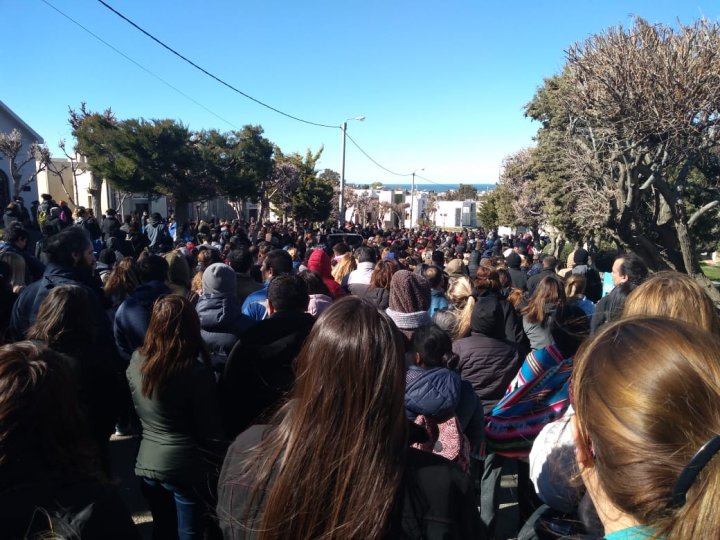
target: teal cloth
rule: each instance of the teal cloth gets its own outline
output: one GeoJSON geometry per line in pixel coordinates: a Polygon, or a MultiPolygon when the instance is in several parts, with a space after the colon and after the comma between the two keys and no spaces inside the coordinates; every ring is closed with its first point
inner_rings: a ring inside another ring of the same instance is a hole
{"type": "Polygon", "coordinates": [[[604,536],[605,540],[645,540],[651,536],[652,534],[650,530],[643,526],[634,526],[604,536]]]}

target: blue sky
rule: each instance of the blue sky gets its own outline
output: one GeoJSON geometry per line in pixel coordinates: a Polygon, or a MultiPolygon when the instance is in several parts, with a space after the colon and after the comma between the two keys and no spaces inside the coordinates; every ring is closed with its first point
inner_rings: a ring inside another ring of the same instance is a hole
{"type": "MultiPolygon", "coordinates": [[[[107,0],[110,5],[191,59],[248,94],[290,114],[316,122],[337,125],[347,118],[364,114],[366,121],[348,123],[348,133],[382,166],[405,175],[423,167],[422,177],[440,183],[484,183],[496,181],[503,157],[530,144],[538,126],[523,117],[523,108],[543,80],[562,69],[567,46],[615,24],[630,25],[634,14],[655,22],[689,22],[701,16],[714,20],[720,19],[720,3],[711,0],[595,1],[420,2],[377,0],[353,1],[205,0],[199,3],[180,0],[107,0]]],[[[11,54],[4,54],[0,98],[42,135],[55,154],[59,138],[70,139],[66,110],[85,101],[92,111],[111,107],[118,117],[174,118],[194,129],[213,128],[228,130],[247,124],[262,124],[266,136],[286,153],[325,147],[319,167],[340,170],[341,131],[302,124],[269,111],[207,78],[138,32],[95,0],[46,0],[96,34],[230,123],[226,123],[154,78],[57,13],[41,0],[0,0],[3,42],[11,54]]],[[[393,175],[376,166],[347,141],[346,176],[349,182],[404,182],[408,178],[393,175]]]]}

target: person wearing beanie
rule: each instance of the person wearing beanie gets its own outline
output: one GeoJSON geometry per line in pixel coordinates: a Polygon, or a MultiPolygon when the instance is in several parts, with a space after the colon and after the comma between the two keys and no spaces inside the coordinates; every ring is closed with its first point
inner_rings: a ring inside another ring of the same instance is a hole
{"type": "Polygon", "coordinates": [[[229,266],[223,263],[214,263],[207,267],[202,275],[202,293],[199,298],[196,307],[201,326],[201,334],[210,349],[215,369],[222,369],[230,352],[238,340],[240,334],[251,327],[257,321],[247,316],[242,314],[236,296],[236,278],[234,270],[229,266]]]}
{"type": "Polygon", "coordinates": [[[512,287],[525,291],[527,290],[527,273],[520,268],[521,263],[521,259],[520,255],[514,252],[510,252],[505,258],[511,278],[512,283],[512,287]]]}
{"type": "Polygon", "coordinates": [[[407,270],[399,270],[393,276],[391,280],[389,298],[389,306],[385,313],[395,322],[395,324],[409,339],[415,329],[431,324],[432,320],[428,312],[431,302],[431,287],[427,279],[422,276],[407,270]]]}
{"type": "Polygon", "coordinates": [[[104,286],[108,278],[117,261],[116,255],[114,251],[106,248],[100,251],[96,264],[95,270],[104,286]]]}

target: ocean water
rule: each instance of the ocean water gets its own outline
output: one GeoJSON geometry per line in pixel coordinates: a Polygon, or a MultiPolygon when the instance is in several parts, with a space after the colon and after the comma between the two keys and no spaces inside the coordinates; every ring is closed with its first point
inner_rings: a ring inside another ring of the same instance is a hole
{"type": "MultiPolygon", "coordinates": [[[[416,191],[429,191],[442,192],[450,190],[457,190],[460,184],[456,183],[450,184],[421,183],[417,182],[415,186],[416,191]]],[[[413,184],[409,183],[389,183],[383,185],[383,187],[410,190],[413,184]]],[[[494,189],[495,185],[496,184],[485,183],[481,184],[471,184],[480,192],[488,191],[494,189]]]]}

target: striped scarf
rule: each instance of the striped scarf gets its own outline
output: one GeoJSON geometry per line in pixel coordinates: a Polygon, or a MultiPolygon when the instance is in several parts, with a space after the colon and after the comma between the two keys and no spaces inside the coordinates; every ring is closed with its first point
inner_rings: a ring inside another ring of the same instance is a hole
{"type": "Polygon", "coordinates": [[[562,416],[569,405],[569,387],[573,364],[573,357],[565,359],[556,346],[552,345],[530,353],[526,358],[518,374],[508,388],[504,397],[493,409],[486,418],[486,437],[489,450],[507,457],[518,458],[526,458],[536,437],[544,426],[562,416]]]}

